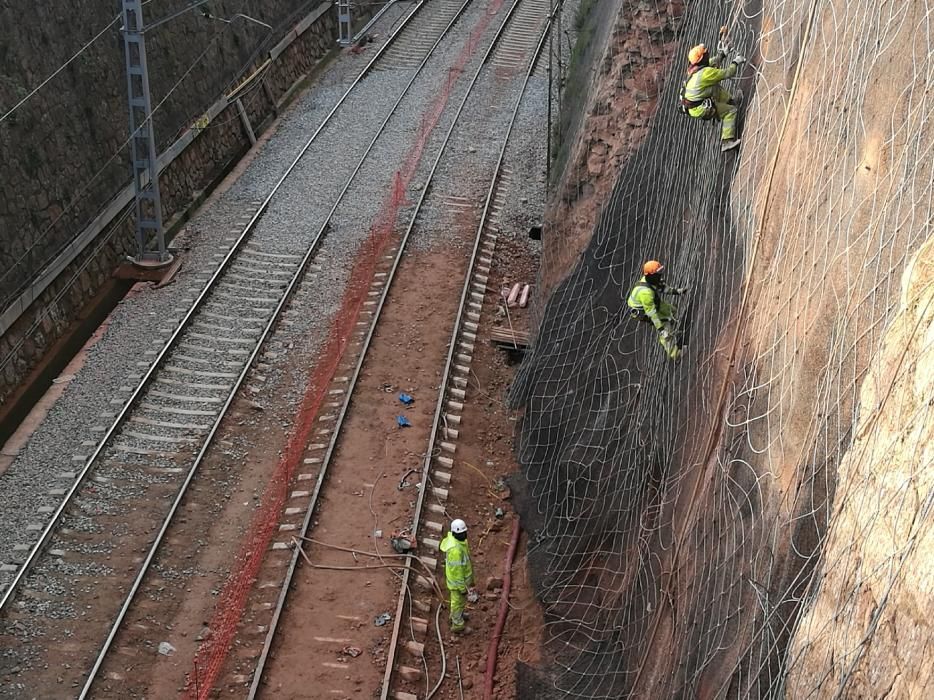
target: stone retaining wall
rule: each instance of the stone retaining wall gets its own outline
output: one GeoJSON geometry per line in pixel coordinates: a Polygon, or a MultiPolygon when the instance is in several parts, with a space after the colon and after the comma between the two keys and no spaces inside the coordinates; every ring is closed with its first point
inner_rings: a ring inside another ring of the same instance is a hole
{"type": "MultiPolygon", "coordinates": [[[[18,300],[22,308],[31,298],[22,293],[57,257],[60,261],[94,217],[108,206],[115,208],[115,192],[126,194],[130,170],[125,151],[113,160],[120,177],[102,177],[101,192],[86,192],[86,200],[61,221],[61,231],[52,231],[49,247],[38,249],[35,259],[23,261],[25,271],[14,284],[0,284],[7,328],[0,330],[0,406],[39,363],[53,344],[69,330],[86,304],[108,283],[116,266],[134,249],[134,226],[127,208],[116,210],[117,216],[85,247],[25,309],[12,307],[18,300]]],[[[185,147],[161,172],[160,183],[165,222],[181,218],[243,156],[251,144],[233,102],[214,115],[207,127],[191,115],[181,130],[172,126],[178,121],[181,107],[156,124],[159,144],[185,147]]],[[[265,3],[267,16],[277,8],[290,22],[275,34],[276,42],[297,28],[304,30],[279,53],[278,49],[263,78],[265,84],[250,92],[244,102],[255,132],[269,124],[294,86],[336,46],[337,26],[335,13],[329,2],[317,5],[309,12],[305,3],[276,0],[265,3]],[[303,13],[294,18],[293,6],[302,6],[303,13]]],[[[46,188],[41,177],[23,181],[23,159],[13,159],[6,174],[0,174],[0,261],[7,278],[29,244],[42,235],[43,227],[62,213],[65,197],[57,190],[62,178],[51,177],[46,188]]],[[[266,41],[266,50],[256,56],[249,66],[225,77],[220,70],[197,81],[200,85],[212,79],[208,102],[200,107],[203,111],[220,96],[214,110],[225,106],[222,95],[269,58],[274,41],[266,41]]],[[[89,148],[107,152],[126,131],[123,83],[119,83],[119,98],[110,108],[121,111],[115,139],[90,143],[89,148]]],[[[31,155],[39,164],[36,175],[53,172],[56,166],[55,147],[46,152],[31,155]]],[[[23,123],[7,129],[8,121],[0,125],[0,145],[6,146],[23,123]]],[[[59,176],[82,179],[81,165],[67,168],[59,176]]],[[[150,65],[158,64],[165,50],[150,48],[150,65]]],[[[181,30],[174,38],[184,43],[189,33],[181,30]]],[[[153,102],[157,103],[162,92],[153,86],[153,102]]],[[[0,48],[0,63],[9,51],[0,48]]],[[[9,104],[7,95],[0,104],[9,104]]],[[[62,137],[63,148],[69,139],[62,137]]]]}

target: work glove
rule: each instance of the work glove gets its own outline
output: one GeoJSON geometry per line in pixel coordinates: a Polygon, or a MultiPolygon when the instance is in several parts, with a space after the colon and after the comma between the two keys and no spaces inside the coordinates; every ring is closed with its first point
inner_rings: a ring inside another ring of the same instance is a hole
{"type": "Polygon", "coordinates": [[[686,287],[679,287],[674,289],[674,293],[677,295],[681,295],[685,294],[688,290],[689,288],[685,286],[686,287]]]}
{"type": "Polygon", "coordinates": [[[666,341],[669,340],[670,334],[669,330],[667,329],[662,329],[660,332],[660,336],[662,340],[666,341]]]}
{"type": "Polygon", "coordinates": [[[468,589],[467,598],[468,602],[472,603],[476,603],[479,598],[479,594],[475,588],[468,589]]]}
{"type": "Polygon", "coordinates": [[[732,62],[737,65],[740,66],[745,63],[747,59],[743,56],[739,54],[738,54],[733,58],[732,62]]]}

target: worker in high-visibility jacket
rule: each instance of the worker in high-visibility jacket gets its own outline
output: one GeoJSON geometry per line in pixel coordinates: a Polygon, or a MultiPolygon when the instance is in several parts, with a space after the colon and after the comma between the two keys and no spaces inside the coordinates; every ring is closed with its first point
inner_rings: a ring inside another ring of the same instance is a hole
{"type": "Polygon", "coordinates": [[[688,78],[682,88],[681,101],[684,111],[692,117],[707,120],[716,118],[721,121],[721,150],[725,152],[739,145],[740,141],[736,136],[738,105],[742,97],[741,91],[735,97],[721,85],[721,81],[734,77],[746,59],[740,55],[736,55],[726,69],[719,68],[728,55],[721,49],[716,56],[710,58],[708,48],[702,43],[691,49],[688,55],[689,64],[688,78]]]}
{"type": "Polygon", "coordinates": [[[643,264],[643,275],[632,289],[627,301],[631,315],[634,319],[645,322],[651,322],[659,334],[659,341],[669,358],[677,360],[681,351],[672,327],[675,318],[676,308],[661,298],[660,294],[681,295],[687,291],[686,287],[670,287],[665,283],[662,273],[664,266],[656,260],[649,260],[643,264]]]}
{"type": "Polygon", "coordinates": [[[465,632],[465,610],[467,601],[476,602],[478,596],[474,586],[474,577],[467,537],[467,526],[464,520],[456,519],[451,522],[450,530],[440,543],[440,550],[446,555],[445,566],[446,583],[450,594],[450,617],[451,631],[457,633],[465,632]]]}

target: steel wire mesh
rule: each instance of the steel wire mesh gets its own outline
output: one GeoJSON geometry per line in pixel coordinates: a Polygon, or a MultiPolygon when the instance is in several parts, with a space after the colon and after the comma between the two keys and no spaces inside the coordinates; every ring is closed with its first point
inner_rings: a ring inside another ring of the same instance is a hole
{"type": "MultiPolygon", "coordinates": [[[[583,254],[546,303],[533,349],[513,387],[512,402],[524,410],[518,451],[522,470],[517,499],[530,536],[529,563],[533,584],[545,611],[544,660],[535,685],[550,687],[556,697],[873,697],[900,672],[925,688],[931,672],[897,668],[881,642],[878,626],[930,588],[931,574],[906,570],[930,535],[931,455],[925,441],[931,393],[918,363],[934,345],[924,284],[903,293],[903,273],[931,233],[934,131],[930,127],[931,3],[825,0],[690,3],[677,28],[678,46],[644,140],[624,165],[583,254]],[[718,128],[687,119],[675,111],[685,52],[697,41],[715,44],[718,26],[728,22],[734,48],[755,59],[740,81],[746,94],[741,154],[720,156],[718,128]],[[687,354],[677,365],[667,361],[652,331],[629,319],[625,301],[644,258],[665,260],[670,282],[691,286],[676,302],[690,338],[687,354]],[[883,395],[888,412],[908,418],[880,436],[870,427],[853,436],[883,395]],[[899,463],[898,482],[881,489],[887,463],[899,463]],[[889,332],[902,332],[895,348],[910,347],[909,363],[890,347],[889,332]]],[[[912,644],[922,651],[933,637],[920,616],[912,621],[912,644]]],[[[626,13],[654,8],[662,25],[672,3],[620,3],[626,13]]]]}

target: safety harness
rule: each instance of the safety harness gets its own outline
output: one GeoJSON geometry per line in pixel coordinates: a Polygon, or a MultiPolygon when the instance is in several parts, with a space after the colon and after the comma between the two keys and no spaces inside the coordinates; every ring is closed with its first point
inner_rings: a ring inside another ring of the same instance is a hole
{"type": "Polygon", "coordinates": [[[680,100],[680,106],[679,110],[682,114],[707,121],[716,117],[716,107],[712,98],[707,98],[700,101],[696,101],[688,100],[685,96],[687,85],[690,80],[703,66],[692,66],[688,72],[688,77],[682,84],[679,96],[680,100]],[[700,115],[695,117],[688,112],[690,110],[700,106],[704,106],[704,112],[700,115]]]}
{"type": "MultiPolygon", "coordinates": [[[[630,315],[632,319],[643,322],[651,322],[651,320],[645,312],[643,308],[630,308],[630,315]]],[[[647,283],[639,282],[632,288],[630,295],[634,294],[637,289],[647,289],[652,293],[654,302],[657,306],[658,300],[657,290],[647,283]]]]}

